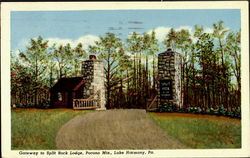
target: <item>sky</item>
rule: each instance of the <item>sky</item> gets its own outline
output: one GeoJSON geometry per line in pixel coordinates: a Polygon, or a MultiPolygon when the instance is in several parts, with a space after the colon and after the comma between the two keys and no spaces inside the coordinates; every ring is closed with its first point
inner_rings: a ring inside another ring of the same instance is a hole
{"type": "Polygon", "coordinates": [[[224,27],[233,31],[240,31],[240,10],[236,9],[224,9],[218,10],[212,9],[206,10],[202,9],[190,10],[173,10],[167,9],[165,10],[99,10],[77,11],[15,11],[11,12],[11,49],[13,52],[23,51],[28,44],[30,39],[38,37],[40,35],[45,39],[50,41],[49,45],[52,45],[53,43],[62,44],[70,43],[74,48],[79,42],[83,43],[84,48],[86,48],[97,40],[99,36],[104,36],[106,32],[112,32],[119,36],[123,41],[127,38],[131,32],[148,33],[154,29],[156,32],[156,36],[160,43],[163,40],[170,28],[179,29],[185,28],[192,32],[194,31],[193,26],[197,24],[203,26],[206,32],[211,33],[213,26],[213,24],[223,19],[224,23],[224,27]]]}

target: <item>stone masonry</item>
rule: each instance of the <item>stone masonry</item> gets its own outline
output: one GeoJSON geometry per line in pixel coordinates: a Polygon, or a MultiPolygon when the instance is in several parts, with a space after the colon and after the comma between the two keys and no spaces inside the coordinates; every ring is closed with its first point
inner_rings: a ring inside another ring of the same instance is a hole
{"type": "Polygon", "coordinates": [[[105,94],[104,75],[104,65],[102,61],[100,60],[92,59],[87,60],[83,61],[82,65],[82,69],[83,79],[85,81],[85,85],[83,93],[83,97],[86,98],[90,97],[91,96],[97,92],[98,90],[101,92],[96,95],[95,94],[95,98],[100,100],[100,108],[97,110],[104,110],[106,109],[105,105],[106,103],[105,94]]]}
{"type": "Polygon", "coordinates": [[[161,104],[166,103],[172,103],[180,107],[181,107],[183,103],[182,98],[182,88],[181,73],[181,69],[182,61],[181,54],[173,51],[169,48],[168,50],[158,55],[158,85],[158,106],[159,108],[161,104]],[[163,83],[165,82],[171,87],[162,87],[163,83]],[[161,93],[167,93],[168,97],[164,98],[164,94],[161,93]],[[163,88],[170,90],[164,92],[163,88]]]}

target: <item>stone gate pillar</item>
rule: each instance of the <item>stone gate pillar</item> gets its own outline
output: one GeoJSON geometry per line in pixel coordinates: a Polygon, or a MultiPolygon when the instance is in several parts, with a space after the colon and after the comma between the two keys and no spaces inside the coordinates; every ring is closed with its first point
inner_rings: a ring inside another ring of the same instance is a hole
{"type": "Polygon", "coordinates": [[[100,100],[100,108],[97,110],[104,110],[106,109],[105,104],[106,104],[105,91],[105,83],[104,78],[105,80],[104,73],[104,64],[102,60],[92,59],[87,60],[83,61],[82,65],[82,69],[83,79],[85,82],[84,90],[83,93],[83,97],[86,98],[90,97],[98,91],[100,92],[96,95],[95,94],[95,98],[100,100]]]}
{"type": "Polygon", "coordinates": [[[177,105],[178,107],[182,107],[183,103],[182,90],[181,69],[182,61],[181,54],[173,51],[169,48],[168,50],[158,55],[158,82],[157,86],[158,92],[158,107],[159,107],[164,103],[171,103],[177,105]]]}

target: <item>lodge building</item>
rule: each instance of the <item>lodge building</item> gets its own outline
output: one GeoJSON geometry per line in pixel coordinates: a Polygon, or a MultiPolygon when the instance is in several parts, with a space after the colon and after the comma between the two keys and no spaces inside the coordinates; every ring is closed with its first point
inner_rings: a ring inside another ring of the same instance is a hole
{"type": "Polygon", "coordinates": [[[78,77],[64,78],[59,79],[57,83],[50,89],[51,97],[51,106],[54,108],[63,108],[84,109],[90,109],[105,110],[105,104],[106,102],[105,97],[104,74],[104,66],[102,60],[97,60],[95,56],[91,55],[89,59],[82,62],[82,75],[78,77]]]}

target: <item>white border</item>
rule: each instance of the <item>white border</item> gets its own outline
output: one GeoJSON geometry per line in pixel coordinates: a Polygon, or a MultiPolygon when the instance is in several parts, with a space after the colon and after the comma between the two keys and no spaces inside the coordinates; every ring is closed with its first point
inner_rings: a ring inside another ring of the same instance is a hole
{"type": "MultiPolygon", "coordinates": [[[[207,9],[241,9],[241,27],[242,31],[241,35],[242,47],[242,82],[241,80],[242,89],[242,149],[218,149],[200,150],[196,149],[184,150],[154,150],[155,154],[151,157],[206,157],[210,156],[223,157],[246,157],[250,156],[250,141],[249,132],[250,128],[249,115],[249,64],[249,42],[248,1],[220,1],[206,2],[201,2],[20,2],[16,2],[2,3],[1,6],[1,100],[1,115],[2,131],[1,140],[3,157],[23,157],[18,154],[19,151],[11,151],[10,136],[10,88],[10,54],[9,56],[10,48],[10,11],[27,11],[72,10],[109,10],[113,9],[117,10],[134,9],[207,9]]],[[[111,157],[119,157],[121,156],[113,155],[111,157]]],[[[124,157],[128,157],[130,155],[123,155],[124,157]]],[[[146,155],[145,157],[150,157],[150,155],[146,155]]],[[[49,158],[53,156],[45,156],[49,158]]],[[[60,155],[55,157],[61,157],[60,155]]]]}

